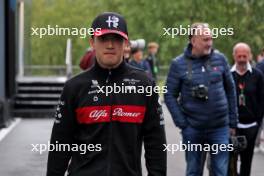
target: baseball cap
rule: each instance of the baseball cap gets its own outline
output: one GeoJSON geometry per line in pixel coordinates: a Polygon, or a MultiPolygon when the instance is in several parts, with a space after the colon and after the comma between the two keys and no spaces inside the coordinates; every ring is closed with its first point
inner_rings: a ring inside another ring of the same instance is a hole
{"type": "Polygon", "coordinates": [[[112,33],[117,34],[128,40],[128,38],[127,25],[125,20],[120,14],[113,12],[104,12],[96,17],[93,22],[92,24],[92,28],[97,32],[94,32],[94,36],[101,36],[103,35],[112,33]],[[100,28],[102,30],[97,30],[100,28]]]}

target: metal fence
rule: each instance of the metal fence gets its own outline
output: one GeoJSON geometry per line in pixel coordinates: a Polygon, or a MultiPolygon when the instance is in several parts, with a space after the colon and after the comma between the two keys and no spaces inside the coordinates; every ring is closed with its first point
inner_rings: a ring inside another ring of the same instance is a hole
{"type": "MultiPolygon", "coordinates": [[[[24,76],[35,77],[33,76],[47,77],[51,76],[52,77],[72,77],[68,75],[67,74],[67,66],[65,65],[25,65],[24,70],[24,76]]],[[[157,80],[156,84],[159,86],[163,86],[165,84],[168,72],[169,67],[168,65],[164,65],[159,67],[159,71],[157,75],[157,80]]],[[[73,65],[72,68],[72,75],[75,75],[83,71],[80,69],[79,65],[73,65]]]]}
{"type": "MultiPolygon", "coordinates": [[[[25,64],[24,69],[25,76],[66,76],[67,72],[67,68],[66,65],[26,65],[25,64]]],[[[166,79],[169,67],[168,65],[164,65],[159,67],[158,78],[158,80],[162,80],[166,79]]],[[[82,71],[78,65],[74,65],[72,66],[73,74],[75,75],[81,72],[82,71]]]]}
{"type": "MultiPolygon", "coordinates": [[[[24,75],[27,76],[62,76],[67,76],[67,69],[66,65],[25,65],[24,68],[24,75]]],[[[81,70],[78,65],[73,65],[75,66],[72,66],[73,73],[74,75],[80,73],[81,71],[81,70]]]]}

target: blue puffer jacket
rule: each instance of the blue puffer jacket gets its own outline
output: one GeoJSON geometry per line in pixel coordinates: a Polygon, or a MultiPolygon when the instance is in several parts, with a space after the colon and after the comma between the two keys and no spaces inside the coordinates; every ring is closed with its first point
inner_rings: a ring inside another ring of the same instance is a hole
{"type": "Polygon", "coordinates": [[[263,60],[257,64],[256,67],[263,72],[264,75],[264,60],[263,60]]]}
{"type": "Polygon", "coordinates": [[[165,102],[173,118],[175,125],[183,129],[189,125],[195,128],[203,129],[204,128],[208,129],[222,127],[228,125],[232,128],[235,128],[237,124],[237,111],[235,85],[226,59],[224,55],[213,50],[210,55],[199,58],[194,58],[191,54],[191,44],[189,44],[184,53],[173,60],[168,74],[166,86],[168,91],[165,95],[165,102]],[[193,97],[192,94],[191,88],[200,84],[206,85],[208,88],[208,100],[204,101],[193,97]],[[190,65],[192,70],[191,80],[187,70],[190,69],[190,65]],[[189,58],[192,64],[189,64],[186,58],[189,58]],[[206,60],[210,59],[210,61],[206,60]]]}

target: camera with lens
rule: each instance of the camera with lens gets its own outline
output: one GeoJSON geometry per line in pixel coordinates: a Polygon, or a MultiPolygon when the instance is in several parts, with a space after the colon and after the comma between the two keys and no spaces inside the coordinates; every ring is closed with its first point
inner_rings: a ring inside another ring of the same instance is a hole
{"type": "Polygon", "coordinates": [[[208,87],[202,84],[199,85],[194,87],[192,87],[192,96],[201,100],[208,100],[208,87]]]}
{"type": "Polygon", "coordinates": [[[145,40],[143,39],[139,39],[135,40],[130,40],[130,46],[132,50],[134,49],[138,49],[143,50],[145,47],[145,40]]]}
{"type": "Polygon", "coordinates": [[[247,145],[247,141],[245,136],[231,136],[230,141],[232,145],[233,143],[234,152],[237,153],[238,153],[246,149],[247,145]]]}

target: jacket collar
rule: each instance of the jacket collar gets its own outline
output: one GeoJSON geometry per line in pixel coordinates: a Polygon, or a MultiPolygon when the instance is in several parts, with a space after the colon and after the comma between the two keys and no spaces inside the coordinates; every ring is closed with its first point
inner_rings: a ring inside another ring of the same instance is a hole
{"type": "Polygon", "coordinates": [[[199,59],[206,59],[211,57],[214,51],[214,50],[212,47],[211,53],[208,55],[203,56],[199,57],[196,57],[192,55],[192,44],[190,43],[189,42],[187,46],[184,50],[184,54],[186,58],[194,59],[198,58],[199,59]]]}
{"type": "Polygon", "coordinates": [[[95,58],[95,63],[93,69],[96,73],[97,74],[100,76],[100,75],[105,76],[109,75],[109,74],[111,71],[111,75],[118,75],[122,73],[126,70],[127,66],[127,65],[124,61],[124,60],[115,68],[111,69],[107,69],[100,66],[96,59],[95,58]]]}
{"type": "MultiPolygon", "coordinates": [[[[231,72],[238,72],[236,73],[240,72],[237,70],[237,66],[238,65],[234,64],[231,69],[231,72]]],[[[247,66],[247,72],[248,70],[251,74],[252,72],[252,67],[248,61],[247,66]]]]}

